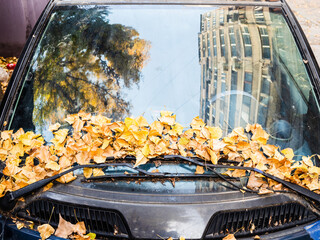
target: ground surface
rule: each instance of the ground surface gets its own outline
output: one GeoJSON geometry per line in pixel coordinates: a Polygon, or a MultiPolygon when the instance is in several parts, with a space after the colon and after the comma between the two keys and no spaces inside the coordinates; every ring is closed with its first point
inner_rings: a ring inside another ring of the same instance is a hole
{"type": "Polygon", "coordinates": [[[298,20],[304,31],[316,57],[319,64],[320,64],[320,0],[287,0],[289,5],[294,12],[298,20]]]}

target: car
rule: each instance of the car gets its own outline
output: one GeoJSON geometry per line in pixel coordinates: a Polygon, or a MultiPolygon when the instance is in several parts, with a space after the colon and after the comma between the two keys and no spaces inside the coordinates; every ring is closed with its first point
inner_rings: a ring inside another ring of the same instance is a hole
{"type": "MultiPolygon", "coordinates": [[[[0,126],[2,130],[33,132],[32,139],[38,139],[41,133],[47,154],[52,153],[52,140],[57,134],[51,126],[58,122],[69,131],[68,115],[74,114],[82,118],[107,117],[115,121],[124,121],[127,116],[141,117],[150,123],[160,116],[172,117],[171,112],[176,113],[176,121],[187,129],[195,116],[199,116],[207,126],[220,129],[224,136],[237,129],[258,124],[265,129],[269,137],[268,146],[274,145],[278,149],[294,149],[293,163],[306,162],[311,165],[320,166],[318,157],[320,136],[319,105],[320,70],[306,38],[285,0],[262,1],[194,0],[190,1],[158,0],[154,1],[86,0],[51,0],[40,17],[19,59],[1,104],[0,126]]],[[[27,227],[20,228],[17,223],[49,224],[55,228],[59,225],[59,216],[73,224],[83,221],[88,231],[95,233],[98,239],[177,239],[181,237],[188,239],[222,239],[232,233],[237,239],[319,239],[319,187],[309,188],[281,179],[281,170],[275,168],[272,174],[255,167],[237,165],[240,157],[239,152],[218,165],[206,163],[197,158],[178,155],[167,155],[133,166],[138,157],[126,156],[114,164],[112,155],[103,160],[103,174],[85,178],[83,167],[90,168],[88,155],[69,155],[74,160],[83,161],[85,165],[72,165],[68,172],[74,172],[76,179],[65,184],[56,183],[44,192],[43,187],[63,176],[67,172],[60,172],[26,184],[15,176],[4,175],[6,158],[1,151],[2,167],[2,182],[9,179],[19,186],[6,192],[0,199],[2,239],[39,239],[39,233],[27,227]],[[229,168],[255,172],[285,186],[271,193],[254,191],[246,187],[249,175],[225,175],[229,168]],[[199,166],[204,168],[202,174],[196,174],[199,166]]],[[[43,161],[39,156],[32,159],[32,167],[43,161]]],[[[23,153],[18,164],[29,161],[23,153]]],[[[35,151],[30,146],[27,153],[31,154],[35,151]]],[[[42,172],[33,172],[34,179],[42,172]]],[[[265,150],[261,157],[268,157],[265,150]]],[[[317,175],[314,184],[319,185],[317,175]]],[[[49,239],[61,239],[53,235],[49,239]]],[[[60,157],[64,154],[55,152],[60,157]]]]}

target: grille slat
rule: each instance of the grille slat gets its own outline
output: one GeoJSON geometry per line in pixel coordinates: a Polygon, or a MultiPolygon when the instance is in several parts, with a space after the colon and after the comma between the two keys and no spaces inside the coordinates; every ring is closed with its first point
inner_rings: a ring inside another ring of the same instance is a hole
{"type": "Polygon", "coordinates": [[[86,207],[82,205],[78,205],[74,204],[58,202],[50,200],[37,200],[27,205],[27,207],[23,209],[18,212],[18,216],[22,217],[29,220],[42,223],[48,223],[50,217],[51,215],[50,223],[52,226],[57,227],[59,222],[59,213],[66,220],[74,224],[79,221],[84,221],[88,231],[96,233],[99,236],[104,236],[114,238],[120,237],[121,238],[129,238],[129,230],[127,226],[126,222],[121,213],[114,210],[100,209],[93,207],[86,207]],[[118,230],[118,234],[114,237],[114,227],[117,226],[118,230]]]}
{"type": "Polygon", "coordinates": [[[309,210],[300,204],[294,202],[280,205],[272,206],[261,208],[248,209],[229,211],[222,211],[213,215],[208,224],[204,236],[205,239],[212,239],[221,238],[230,233],[234,233],[236,237],[249,236],[282,230],[288,228],[307,223],[317,219],[317,216],[309,210]]]}

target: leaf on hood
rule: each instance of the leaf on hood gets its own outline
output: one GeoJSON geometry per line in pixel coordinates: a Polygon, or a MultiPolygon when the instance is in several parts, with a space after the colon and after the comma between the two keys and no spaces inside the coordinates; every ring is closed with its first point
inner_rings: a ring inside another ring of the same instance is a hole
{"type": "Polygon", "coordinates": [[[248,188],[254,190],[258,190],[262,185],[266,183],[266,181],[265,181],[260,177],[256,177],[256,174],[253,172],[251,172],[250,175],[247,185],[248,188]]]}
{"type": "Polygon", "coordinates": [[[144,163],[148,162],[148,160],[143,154],[141,150],[137,149],[136,152],[136,162],[134,166],[134,168],[142,164],[146,164],[144,163]]]}
{"type": "Polygon", "coordinates": [[[43,225],[38,226],[37,230],[40,234],[41,239],[44,240],[48,238],[53,234],[55,230],[54,229],[51,225],[47,224],[43,224],[43,225]]]}
{"type": "Polygon", "coordinates": [[[235,234],[229,234],[222,239],[223,240],[236,240],[235,236],[233,235],[235,234]]]}
{"type": "Polygon", "coordinates": [[[59,223],[55,233],[55,236],[62,238],[66,238],[74,232],[74,224],[71,223],[62,218],[62,217],[59,213],[59,223]]]}
{"type": "MultiPolygon", "coordinates": [[[[63,183],[68,183],[76,179],[78,177],[74,175],[73,176],[73,172],[69,172],[71,173],[68,173],[64,175],[57,179],[58,182],[63,183]]],[[[66,168],[65,170],[67,170],[66,168]]]]}
{"type": "Polygon", "coordinates": [[[92,170],[92,174],[94,177],[101,176],[105,175],[102,169],[100,168],[93,168],[92,170]]]}
{"type": "Polygon", "coordinates": [[[201,166],[197,166],[196,169],[195,174],[204,174],[205,171],[203,167],[201,166]]]}
{"type": "Polygon", "coordinates": [[[90,178],[93,172],[92,168],[85,168],[83,169],[83,173],[85,177],[86,178],[90,178]]]}

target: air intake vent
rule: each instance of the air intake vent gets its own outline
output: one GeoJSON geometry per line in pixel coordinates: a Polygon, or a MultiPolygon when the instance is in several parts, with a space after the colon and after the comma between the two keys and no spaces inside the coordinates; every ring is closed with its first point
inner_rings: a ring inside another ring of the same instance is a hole
{"type": "Polygon", "coordinates": [[[207,226],[204,236],[205,239],[214,239],[221,238],[231,233],[234,233],[236,237],[245,236],[253,236],[259,234],[281,230],[310,222],[316,219],[316,215],[298,203],[286,203],[286,204],[261,208],[239,210],[218,212],[212,217],[207,226]]]}
{"type": "Polygon", "coordinates": [[[73,224],[77,222],[84,221],[87,228],[90,232],[94,232],[99,236],[103,236],[108,237],[108,239],[114,238],[118,239],[129,238],[129,233],[128,226],[126,222],[121,213],[113,210],[108,210],[91,207],[86,207],[82,205],[78,205],[59,202],[57,202],[50,200],[37,200],[27,205],[26,209],[19,211],[18,216],[37,222],[48,223],[50,217],[50,224],[55,227],[57,227],[59,222],[59,212],[63,218],[73,224]]]}

